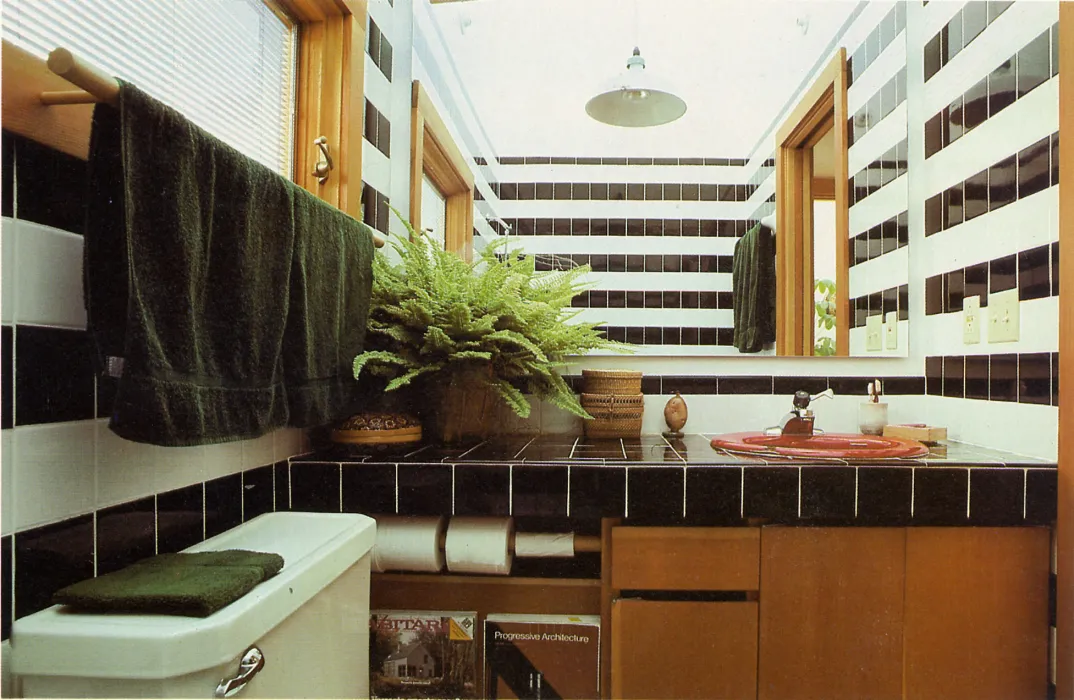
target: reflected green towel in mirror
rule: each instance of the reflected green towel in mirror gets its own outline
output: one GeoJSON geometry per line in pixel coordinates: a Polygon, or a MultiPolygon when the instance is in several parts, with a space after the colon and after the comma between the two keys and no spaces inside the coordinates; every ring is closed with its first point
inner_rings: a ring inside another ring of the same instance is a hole
{"type": "Polygon", "coordinates": [[[733,345],[742,353],[755,353],[760,351],[765,343],[775,342],[776,301],[775,274],[775,243],[773,233],[759,223],[752,228],[736,243],[733,261],[733,295],[734,329],[733,345]]]}

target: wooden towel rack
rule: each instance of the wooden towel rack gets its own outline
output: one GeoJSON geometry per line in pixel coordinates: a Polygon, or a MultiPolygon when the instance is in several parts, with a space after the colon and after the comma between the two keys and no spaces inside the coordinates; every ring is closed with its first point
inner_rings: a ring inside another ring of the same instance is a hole
{"type": "MultiPolygon", "coordinates": [[[[116,105],[119,97],[119,85],[116,80],[99,69],[75,56],[69,49],[57,48],[48,55],[47,66],[51,71],[81,89],[68,91],[45,91],[40,94],[41,103],[47,105],[62,105],[95,103],[100,102],[116,105]]],[[[372,232],[374,246],[381,249],[385,244],[385,238],[377,232],[372,232]]]]}

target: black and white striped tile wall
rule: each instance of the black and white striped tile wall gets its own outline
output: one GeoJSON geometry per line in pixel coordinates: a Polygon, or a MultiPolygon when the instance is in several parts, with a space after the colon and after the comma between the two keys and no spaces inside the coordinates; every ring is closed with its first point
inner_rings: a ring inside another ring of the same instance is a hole
{"type": "Polygon", "coordinates": [[[910,246],[919,276],[911,280],[910,297],[921,300],[920,317],[914,317],[913,337],[921,340],[935,413],[966,440],[983,443],[1005,440],[1014,448],[1030,449],[1033,441],[1047,445],[1054,455],[1058,431],[1055,398],[1058,340],[1058,171],[1051,166],[1058,156],[1058,82],[1054,42],[1058,2],[1012,2],[930,3],[921,9],[908,5],[918,16],[910,36],[911,99],[917,101],[910,126],[916,169],[910,246]],[[1017,289],[1020,325],[1018,341],[989,344],[987,334],[990,293],[1017,289]],[[962,304],[970,296],[981,300],[982,335],[979,343],[964,344],[962,304]]]}
{"type": "Polygon", "coordinates": [[[590,263],[593,269],[588,280],[596,287],[574,301],[582,320],[605,322],[610,338],[656,348],[665,353],[739,354],[732,346],[733,312],[730,302],[732,261],[735,243],[751,226],[753,186],[747,182],[745,160],[732,158],[578,158],[547,154],[499,157],[499,207],[515,247],[537,257],[538,266],[546,268],[590,263]]]}
{"type": "Polygon", "coordinates": [[[52,593],[64,584],[113,570],[144,556],[181,549],[274,508],[274,465],[304,450],[303,431],[287,429],[253,440],[204,447],[166,448],[123,441],[106,427],[114,387],[96,374],[82,297],[82,227],[86,163],[26,139],[3,132],[2,229],[2,349],[0,457],[2,462],[0,550],[3,579],[0,638],[7,640],[13,620],[48,606],[52,593]]]}

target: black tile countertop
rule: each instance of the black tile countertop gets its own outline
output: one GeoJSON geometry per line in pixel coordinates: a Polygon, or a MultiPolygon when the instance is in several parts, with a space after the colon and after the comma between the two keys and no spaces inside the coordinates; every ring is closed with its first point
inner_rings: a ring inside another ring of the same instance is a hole
{"type": "Polygon", "coordinates": [[[454,447],[427,445],[382,450],[338,445],[290,460],[287,471],[289,507],[296,510],[338,510],[376,514],[431,515],[502,515],[579,519],[617,517],[638,523],[734,525],[749,521],[809,525],[953,525],[1002,526],[1051,524],[1056,514],[1057,475],[1055,462],[949,441],[922,458],[857,461],[824,458],[764,459],[712,449],[707,435],[691,434],[677,441],[650,434],[636,439],[593,440],[567,435],[503,436],[479,444],[454,447]]]}

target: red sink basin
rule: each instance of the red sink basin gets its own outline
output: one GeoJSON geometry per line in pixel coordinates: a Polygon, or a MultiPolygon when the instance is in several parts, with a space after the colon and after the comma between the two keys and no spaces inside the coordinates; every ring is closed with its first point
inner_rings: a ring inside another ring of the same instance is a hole
{"type": "Polygon", "coordinates": [[[771,436],[758,432],[743,432],[723,435],[711,438],[712,448],[759,456],[830,458],[864,460],[919,457],[928,454],[929,448],[917,441],[902,438],[852,434],[828,434],[808,436],[791,435],[771,436]]]}

